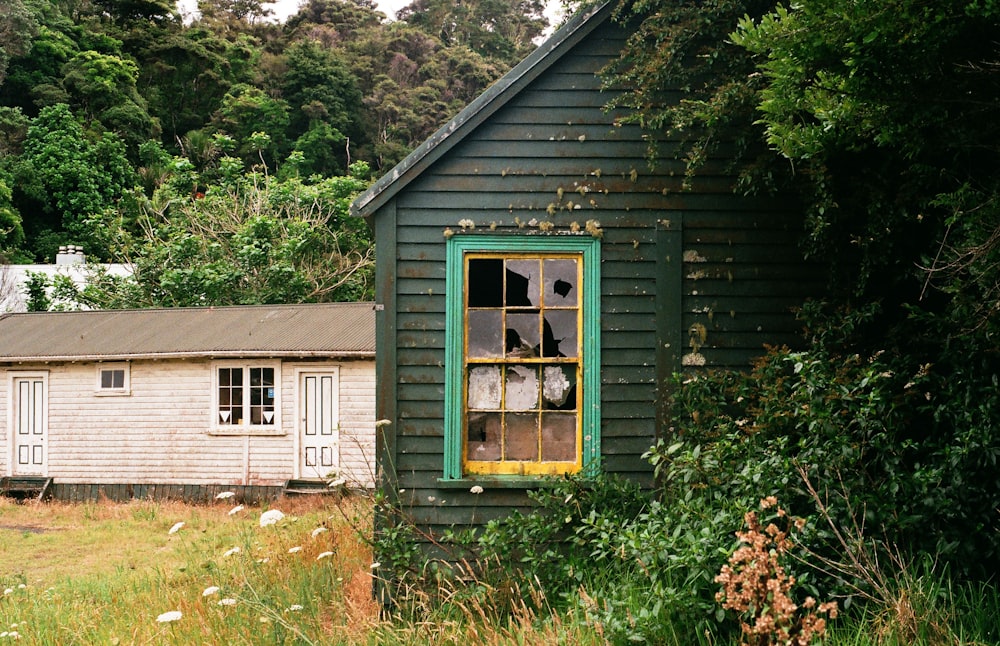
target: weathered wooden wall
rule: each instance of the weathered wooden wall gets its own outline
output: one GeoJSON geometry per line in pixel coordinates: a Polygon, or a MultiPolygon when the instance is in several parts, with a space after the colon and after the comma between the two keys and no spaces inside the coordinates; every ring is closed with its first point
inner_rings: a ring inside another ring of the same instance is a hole
{"type": "Polygon", "coordinates": [[[0,473],[9,473],[10,445],[8,426],[10,371],[43,370],[48,373],[48,475],[61,485],[230,485],[280,486],[294,476],[297,425],[296,369],[318,369],[339,365],[339,395],[341,474],[353,485],[374,486],[374,361],[280,361],[280,404],[281,434],[271,436],[220,435],[209,433],[214,416],[211,360],[131,361],[131,394],[124,396],[95,394],[96,363],[90,362],[19,365],[0,370],[0,473]]]}

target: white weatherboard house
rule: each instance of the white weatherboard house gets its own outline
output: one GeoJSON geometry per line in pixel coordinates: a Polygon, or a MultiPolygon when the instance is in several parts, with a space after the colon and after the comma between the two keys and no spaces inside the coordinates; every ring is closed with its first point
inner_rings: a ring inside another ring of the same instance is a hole
{"type": "Polygon", "coordinates": [[[245,500],[277,496],[289,488],[339,478],[354,487],[372,487],[375,426],[374,309],[370,302],[139,310],[0,314],[0,474],[6,486],[20,480],[45,479],[52,495],[61,499],[165,497],[204,499],[230,489],[245,500]]]}

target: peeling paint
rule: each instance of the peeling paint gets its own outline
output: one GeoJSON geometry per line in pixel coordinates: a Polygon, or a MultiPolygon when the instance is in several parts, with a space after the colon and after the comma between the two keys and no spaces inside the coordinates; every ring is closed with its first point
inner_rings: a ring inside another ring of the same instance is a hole
{"type": "Polygon", "coordinates": [[[697,250],[692,249],[684,250],[683,257],[683,261],[691,263],[703,263],[708,261],[704,256],[701,256],[697,250]]]}

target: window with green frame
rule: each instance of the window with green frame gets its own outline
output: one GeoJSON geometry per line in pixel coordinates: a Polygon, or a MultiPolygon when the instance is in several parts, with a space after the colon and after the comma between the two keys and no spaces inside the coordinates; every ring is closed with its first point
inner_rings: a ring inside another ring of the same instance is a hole
{"type": "Polygon", "coordinates": [[[454,236],[448,240],[446,305],[445,480],[489,476],[531,476],[574,473],[598,458],[600,414],[599,239],[588,236],[475,234],[454,236]]]}

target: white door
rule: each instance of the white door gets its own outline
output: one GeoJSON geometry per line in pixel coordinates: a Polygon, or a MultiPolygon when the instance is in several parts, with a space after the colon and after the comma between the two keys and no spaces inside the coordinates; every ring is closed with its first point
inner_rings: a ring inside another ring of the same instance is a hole
{"type": "Polygon", "coordinates": [[[305,479],[336,477],[339,464],[339,429],[338,408],[339,375],[336,371],[300,373],[300,406],[299,477],[305,479]]]}
{"type": "Polygon", "coordinates": [[[47,420],[47,380],[42,374],[32,376],[15,376],[12,381],[12,449],[12,476],[44,476],[47,471],[47,451],[46,442],[47,420]]]}

